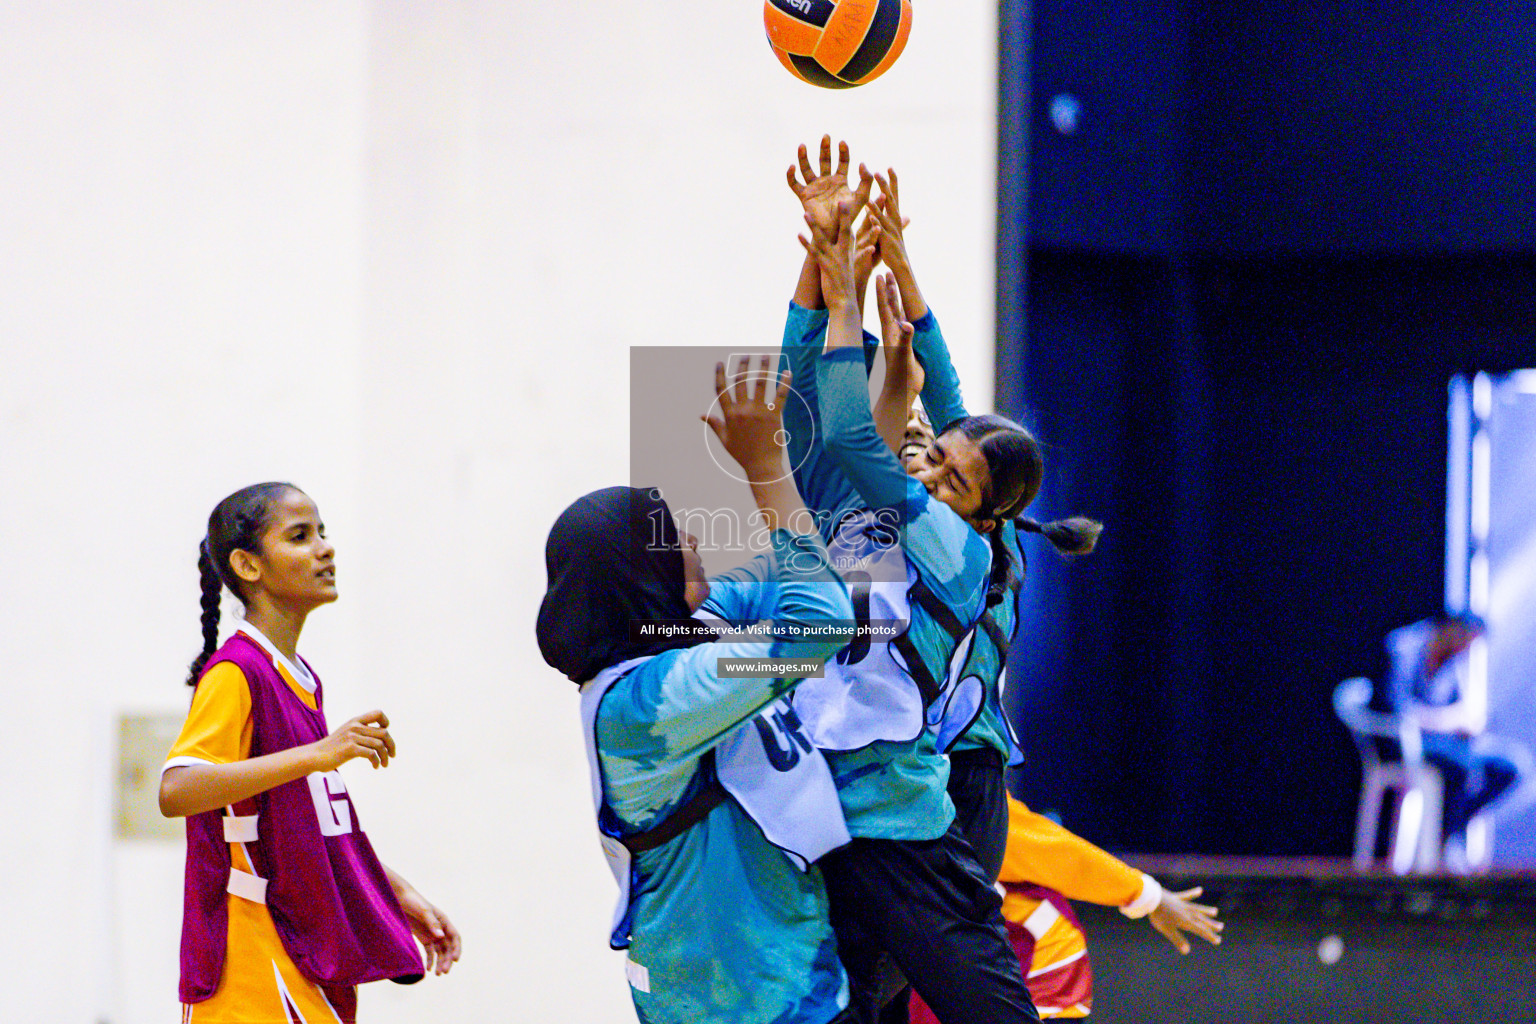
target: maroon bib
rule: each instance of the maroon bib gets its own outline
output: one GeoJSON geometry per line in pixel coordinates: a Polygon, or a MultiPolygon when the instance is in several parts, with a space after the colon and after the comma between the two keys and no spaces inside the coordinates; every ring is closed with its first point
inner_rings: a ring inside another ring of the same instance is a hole
{"type": "MultiPolygon", "coordinates": [[[[417,946],[383,869],[362,829],[339,772],[332,771],[294,780],[236,805],[236,820],[216,810],[188,817],[180,996],[184,1003],[204,1001],[215,993],[223,971],[228,926],[227,893],[264,899],[287,953],[305,977],[327,986],[349,986],[385,978],[410,984],[425,972],[417,946]],[[256,879],[238,872],[232,885],[230,840],[244,840],[256,879]]],[[[323,691],[316,676],[316,711],[309,708],[289,687],[265,650],[251,638],[236,632],[204,668],[227,661],[241,669],[250,687],[253,727],[251,758],[315,742],[329,735],[323,713],[323,691]]]]}

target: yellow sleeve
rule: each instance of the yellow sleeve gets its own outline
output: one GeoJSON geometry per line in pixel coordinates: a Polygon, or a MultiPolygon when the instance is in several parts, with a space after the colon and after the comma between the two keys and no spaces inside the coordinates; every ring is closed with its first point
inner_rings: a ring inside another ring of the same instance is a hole
{"type": "Polygon", "coordinates": [[[249,685],[240,667],[230,662],[220,662],[205,674],[195,689],[190,710],[181,732],[168,755],[166,768],[189,763],[226,764],[249,757],[253,727],[249,685]]]}
{"type": "Polygon", "coordinates": [[[1140,895],[1143,886],[1142,873],[1047,818],[1029,810],[1026,805],[1009,796],[1009,834],[999,881],[1040,885],[1057,891],[1068,898],[1111,906],[1128,906],[1140,895]]]}

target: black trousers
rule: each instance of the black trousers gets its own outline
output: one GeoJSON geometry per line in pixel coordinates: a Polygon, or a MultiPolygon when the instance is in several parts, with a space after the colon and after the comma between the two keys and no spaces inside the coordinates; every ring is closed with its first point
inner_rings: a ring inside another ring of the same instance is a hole
{"type": "MultiPolygon", "coordinates": [[[[1008,823],[1003,756],[990,747],[951,753],[948,791],[956,808],[956,824],[971,846],[984,876],[995,881],[1000,871],[1006,848],[1008,823]]],[[[907,1024],[910,988],[904,988],[886,1002],[878,1018],[879,1024],[907,1024]]]]}
{"type": "Polygon", "coordinates": [[[989,879],[995,882],[1001,869],[1005,853],[1008,833],[1008,813],[1003,756],[991,747],[952,753],[950,759],[949,794],[956,809],[956,823],[976,854],[977,861],[989,879]]]}
{"type": "Polygon", "coordinates": [[[852,987],[850,1007],[864,1024],[878,1022],[881,1007],[901,983],[888,968],[885,953],[945,1024],[1016,1024],[1039,1021],[1000,915],[1001,900],[956,825],[941,837],[927,841],[857,839],[819,861],[830,897],[832,922],[852,987]]]}

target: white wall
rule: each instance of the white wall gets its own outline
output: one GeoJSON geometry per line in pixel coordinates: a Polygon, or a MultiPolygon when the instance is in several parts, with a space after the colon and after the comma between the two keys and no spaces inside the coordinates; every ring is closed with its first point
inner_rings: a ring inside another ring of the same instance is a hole
{"type": "Polygon", "coordinates": [[[376,984],[361,994],[365,1020],[627,1020],[620,960],[603,943],[612,887],[593,839],[572,687],[542,663],[532,637],[548,523],[578,493],[627,479],[628,345],[776,342],[799,261],[797,204],[782,181],[796,145],[828,131],[849,139],[856,158],[901,172],[914,259],[977,409],[990,402],[995,74],[993,5],[919,3],[908,53],[878,84],[829,93],[796,82],[770,57],[754,0],[655,7],[609,0],[568,3],[98,1],[0,6],[0,481],[0,659],[9,673],[0,737],[0,847],[11,925],[0,939],[9,1009],[19,1019],[135,1024],[173,1019],[179,914],[180,844],[112,840],[113,723],[122,712],[182,710],[184,665],[198,647],[195,545],[216,499],[256,479],[291,478],[316,497],[339,547],[343,601],[316,614],[300,646],[324,676],[333,721],[378,704],[391,713],[402,757],[385,772],[346,772],[376,848],[453,916],[467,937],[465,960],[452,976],[408,989],[376,984]]]}

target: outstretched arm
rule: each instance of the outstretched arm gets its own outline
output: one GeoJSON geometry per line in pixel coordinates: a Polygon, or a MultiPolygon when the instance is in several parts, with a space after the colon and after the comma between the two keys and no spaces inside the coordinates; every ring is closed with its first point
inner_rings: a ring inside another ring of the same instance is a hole
{"type": "Polygon", "coordinates": [[[837,206],[835,219],[829,228],[808,212],[805,218],[811,237],[800,236],[801,244],[816,260],[820,270],[822,296],[828,311],[828,325],[825,346],[826,353],[843,348],[857,348],[862,357],[863,342],[862,327],[856,290],[857,282],[856,262],[860,253],[853,225],[855,213],[853,201],[843,200],[837,206]]]}
{"type": "Polygon", "coordinates": [[[873,406],[873,414],[877,431],[888,447],[898,456],[903,445],[914,401],[923,386],[924,373],[913,352],[913,326],[902,315],[899,293],[892,276],[887,274],[876,283],[877,302],[882,330],[882,347],[885,358],[885,375],[882,389],[873,406]]]}
{"type": "Polygon", "coordinates": [[[1213,944],[1219,944],[1223,925],[1217,918],[1216,908],[1192,902],[1202,891],[1196,888],[1177,893],[1168,891],[1157,882],[1042,815],[1033,812],[1020,802],[1009,798],[1009,839],[999,880],[1006,882],[1025,882],[1053,888],[1068,898],[1119,907],[1130,916],[1147,916],[1152,926],[1183,954],[1190,950],[1183,933],[1188,931],[1213,944]]]}
{"type": "MultiPolygon", "coordinates": [[[[784,425],[788,438],[788,455],[798,489],[811,509],[818,515],[826,540],[843,513],[862,504],[849,479],[826,458],[816,385],[816,363],[822,351],[828,315],[822,293],[820,269],[813,253],[807,253],[801,267],[785,327],[780,368],[792,372],[795,380],[790,400],[784,411],[784,425]]],[[[838,200],[863,205],[873,180],[864,168],[857,192],[848,188],[849,157],[847,143],[839,143],[839,163],[833,168],[830,137],[822,138],[819,171],[813,168],[805,146],[799,147],[797,164],[787,170],[788,185],[802,204],[804,215],[820,223],[827,222],[838,200]]],[[[868,274],[872,268],[872,259],[855,270],[868,274]]],[[[867,353],[866,367],[872,361],[873,349],[867,353]]]]}
{"type": "Polygon", "coordinates": [[[924,408],[938,432],[968,414],[961,396],[960,384],[938,325],[918,286],[904,238],[904,229],[909,222],[902,215],[896,171],[890,169],[886,175],[875,175],[883,194],[868,208],[880,227],[880,255],[897,284],[905,316],[914,328],[913,352],[926,374],[920,387],[924,408]]]}
{"type": "Polygon", "coordinates": [[[895,170],[889,168],[886,175],[873,175],[881,188],[881,198],[869,208],[880,229],[880,257],[894,276],[900,292],[902,305],[910,319],[915,322],[924,318],[929,310],[915,278],[904,242],[904,229],[907,223],[903,220],[899,196],[899,184],[895,170]]]}
{"type": "Polygon", "coordinates": [[[876,431],[862,361],[862,341],[854,289],[854,241],[848,204],[843,204],[835,233],[829,233],[808,216],[809,238],[801,237],[802,245],[816,256],[822,273],[822,290],[828,306],[828,327],[823,356],[816,362],[817,392],[826,453],[852,483],[868,509],[893,509],[903,522],[910,523],[928,506],[927,492],[903,471],[891,450],[876,431]]]}

